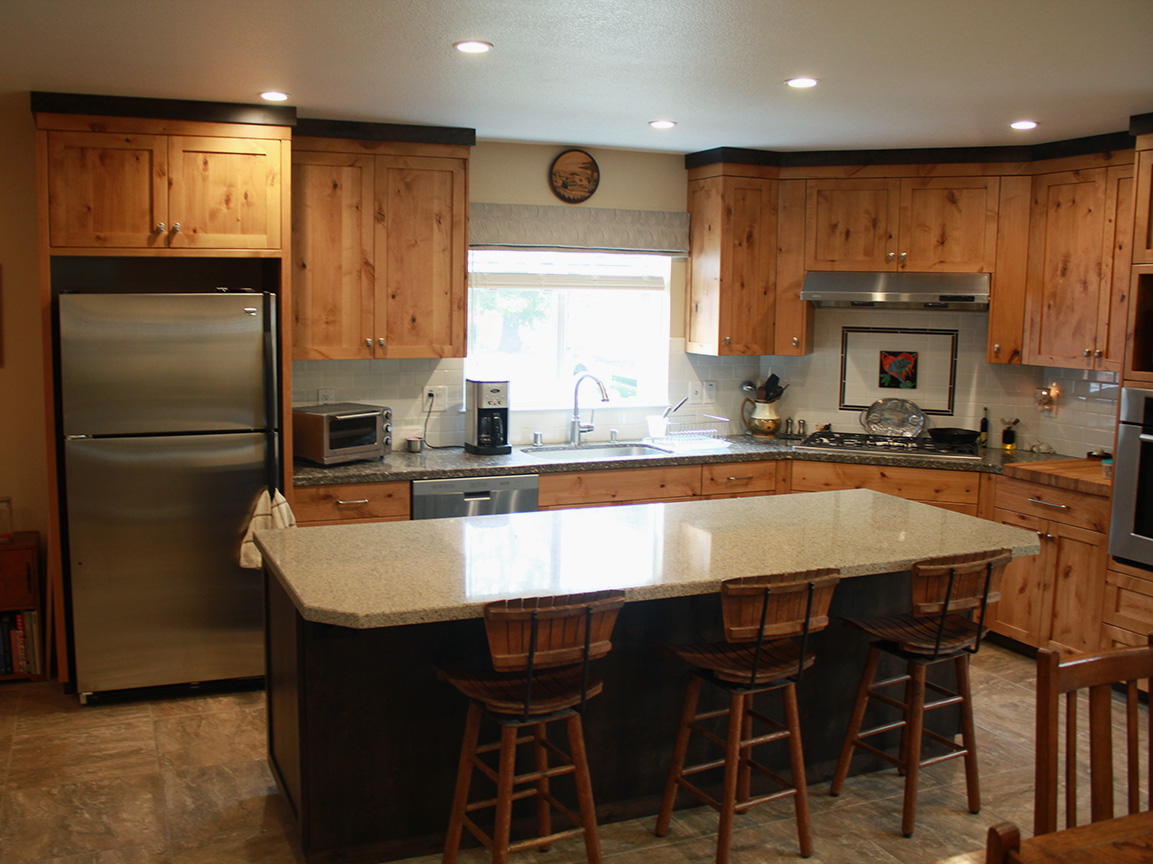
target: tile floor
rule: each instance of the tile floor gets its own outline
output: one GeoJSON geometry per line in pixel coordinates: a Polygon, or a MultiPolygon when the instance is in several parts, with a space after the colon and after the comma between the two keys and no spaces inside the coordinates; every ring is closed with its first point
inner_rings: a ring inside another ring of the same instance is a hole
{"type": "MultiPolygon", "coordinates": [[[[53,683],[0,684],[0,861],[11,864],[298,864],[302,861],[290,838],[289,821],[265,762],[263,694],[251,693],[82,708],[53,683]]],[[[978,816],[966,812],[962,764],[952,761],[923,771],[916,835],[908,840],[899,834],[901,783],[893,770],[851,779],[840,798],[828,797],[826,783],[810,787],[815,845],[813,864],[921,864],[983,847],[986,828],[997,821],[1012,820],[1029,833],[1032,816],[1034,662],[990,644],[974,660],[973,680],[984,810],[978,816]]],[[[601,843],[611,864],[674,864],[713,861],[717,816],[703,808],[677,812],[667,838],[653,837],[652,818],[601,826],[601,843]]],[[[790,803],[764,805],[739,818],[733,841],[733,864],[799,860],[790,803]]],[[[550,853],[525,852],[513,858],[527,864],[568,864],[583,859],[583,845],[578,841],[556,845],[550,853]]],[[[461,864],[477,864],[487,859],[480,849],[461,853],[461,864]]],[[[434,864],[434,855],[407,864],[434,864]]]]}

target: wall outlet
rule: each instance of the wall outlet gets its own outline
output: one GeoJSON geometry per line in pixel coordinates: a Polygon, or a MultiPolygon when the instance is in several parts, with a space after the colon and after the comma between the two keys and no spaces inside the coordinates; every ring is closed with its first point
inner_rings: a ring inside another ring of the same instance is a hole
{"type": "Polygon", "coordinates": [[[328,404],[336,402],[336,388],[318,388],[317,393],[317,401],[321,404],[328,404]]]}
{"type": "Polygon", "coordinates": [[[715,404],[716,400],[716,381],[709,380],[701,382],[704,388],[704,396],[703,400],[704,404],[715,404]]]}
{"type": "Polygon", "coordinates": [[[703,403],[704,399],[704,389],[703,382],[690,382],[688,386],[688,404],[693,405],[699,405],[703,403]]]}
{"type": "Polygon", "coordinates": [[[425,386],[421,407],[421,413],[429,412],[429,403],[431,400],[431,412],[444,412],[447,407],[447,387],[443,385],[425,386]]]}

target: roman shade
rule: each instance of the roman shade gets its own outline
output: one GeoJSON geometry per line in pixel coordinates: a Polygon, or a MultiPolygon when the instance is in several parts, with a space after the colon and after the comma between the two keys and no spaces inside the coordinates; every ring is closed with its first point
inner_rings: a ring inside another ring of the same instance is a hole
{"type": "Polygon", "coordinates": [[[688,254],[689,217],[687,212],[650,211],[562,206],[472,203],[470,207],[470,247],[486,249],[513,248],[551,250],[582,250],[664,254],[680,256],[688,254]]]}

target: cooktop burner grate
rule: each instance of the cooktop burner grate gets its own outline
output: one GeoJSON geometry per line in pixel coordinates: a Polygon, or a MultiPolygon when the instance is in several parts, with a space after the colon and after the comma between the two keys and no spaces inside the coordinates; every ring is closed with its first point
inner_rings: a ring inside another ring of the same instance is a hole
{"type": "Polygon", "coordinates": [[[825,431],[819,431],[813,433],[793,447],[797,451],[838,453],[851,452],[874,454],[907,455],[967,459],[980,459],[980,448],[976,443],[950,445],[936,442],[928,437],[893,437],[863,433],[849,433],[825,431]]]}

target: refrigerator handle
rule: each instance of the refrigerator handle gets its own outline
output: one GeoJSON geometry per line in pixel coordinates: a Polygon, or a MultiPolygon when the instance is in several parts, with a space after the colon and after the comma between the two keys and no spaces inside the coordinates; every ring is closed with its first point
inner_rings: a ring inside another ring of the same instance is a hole
{"type": "Polygon", "coordinates": [[[279,437],[275,431],[279,428],[277,359],[276,342],[276,309],[275,296],[269,292],[262,292],[263,310],[263,330],[265,426],[269,430],[268,437],[269,493],[270,497],[279,487],[279,437]]]}

